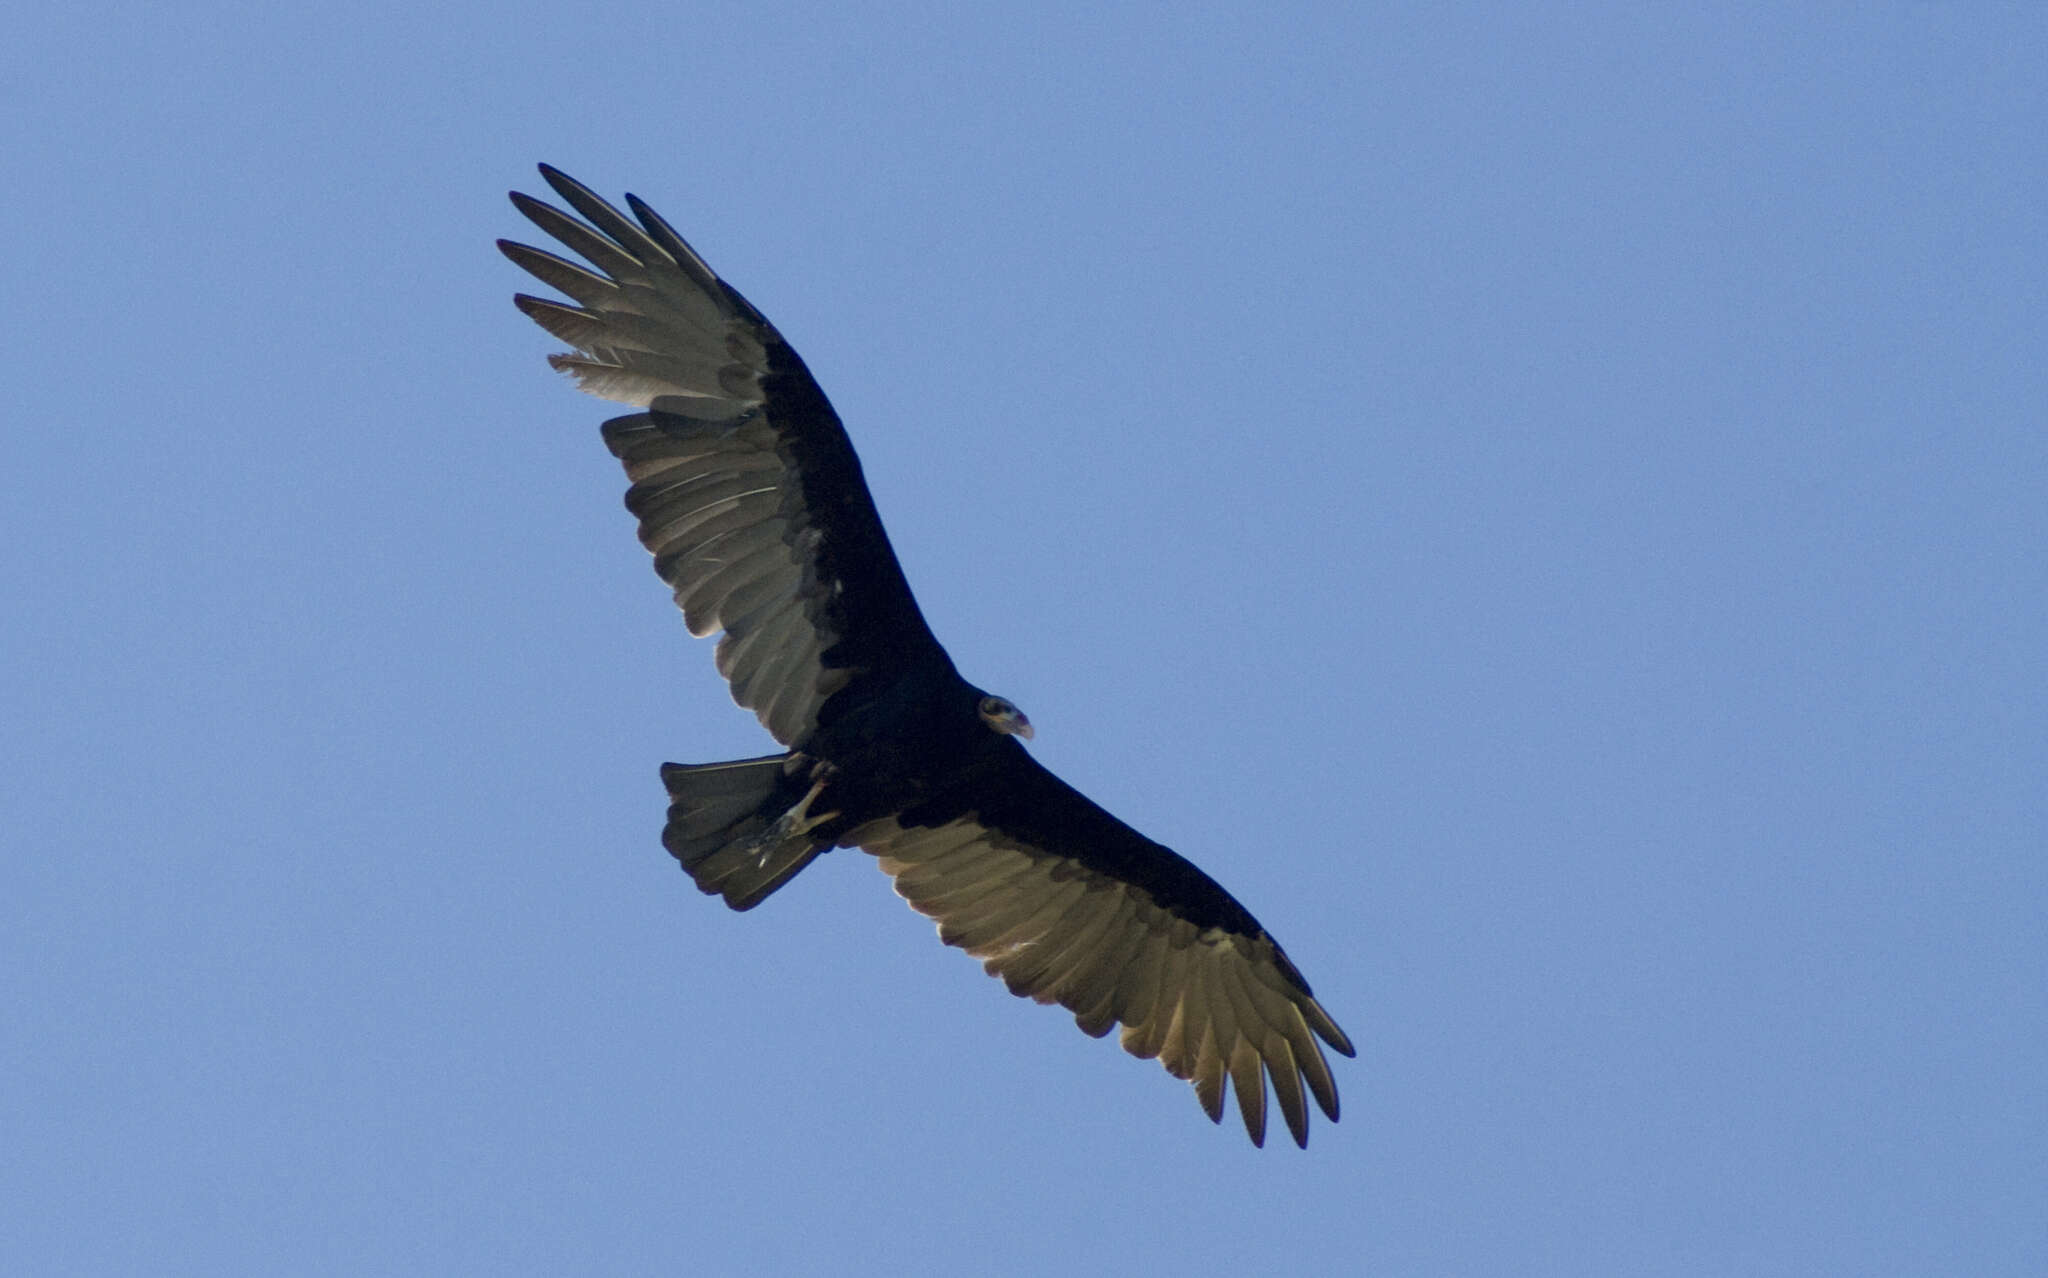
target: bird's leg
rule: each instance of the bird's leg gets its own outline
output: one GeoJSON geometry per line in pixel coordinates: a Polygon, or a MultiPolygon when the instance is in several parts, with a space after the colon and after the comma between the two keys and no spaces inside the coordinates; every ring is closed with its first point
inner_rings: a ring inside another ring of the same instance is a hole
{"type": "Polygon", "coordinates": [[[820,798],[829,778],[822,772],[801,800],[750,841],[757,852],[758,864],[764,866],[775,849],[790,840],[800,836],[840,815],[837,810],[815,815],[810,814],[810,806],[820,798]]]}
{"type": "Polygon", "coordinates": [[[788,827],[787,832],[793,834],[806,832],[837,815],[837,811],[816,816],[809,815],[809,808],[821,795],[829,779],[826,775],[820,775],[803,798],[777,821],[777,827],[788,827]]]}

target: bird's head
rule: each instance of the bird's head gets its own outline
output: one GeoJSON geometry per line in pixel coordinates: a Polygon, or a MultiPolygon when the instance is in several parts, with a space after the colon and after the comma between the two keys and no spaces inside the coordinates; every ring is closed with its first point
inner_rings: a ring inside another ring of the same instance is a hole
{"type": "Polygon", "coordinates": [[[981,719],[992,731],[1004,735],[1018,735],[1029,741],[1034,735],[1033,728],[1027,716],[1008,700],[999,696],[985,695],[979,701],[978,712],[981,719]]]}

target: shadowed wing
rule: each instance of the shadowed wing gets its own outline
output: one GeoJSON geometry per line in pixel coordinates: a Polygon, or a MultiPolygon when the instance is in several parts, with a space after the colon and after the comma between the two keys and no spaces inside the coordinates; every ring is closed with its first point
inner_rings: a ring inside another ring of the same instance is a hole
{"type": "Polygon", "coordinates": [[[714,273],[658,214],[628,195],[637,224],[568,176],[542,165],[542,176],[584,222],[520,193],[511,197],[519,211],[597,270],[528,246],[500,240],[505,255],[576,304],[518,295],[517,306],[576,351],[550,358],[586,391],[648,410],[606,422],[603,436],[631,480],[626,502],[693,635],[723,631],[715,659],[732,692],[784,745],[800,742],[814,726],[825,699],[863,673],[946,657],[922,619],[872,505],[857,458],[834,411],[796,354],[760,313],[714,273]]]}
{"type": "Polygon", "coordinates": [[[1338,1117],[1337,1092],[1318,1039],[1349,1057],[1355,1050],[1280,947],[1236,900],[1192,863],[1129,828],[1013,745],[1002,773],[846,836],[876,856],[910,905],[937,920],[941,939],[980,959],[1013,993],[1067,1008],[1085,1033],[1099,1037],[1120,1022],[1122,1046],[1140,1058],[1157,1057],[1174,1076],[1193,1081],[1203,1110],[1220,1122],[1227,1077],[1253,1143],[1263,1144],[1267,1078],[1295,1143],[1307,1146],[1308,1115],[1303,1086],[1332,1122],[1338,1117]]]}

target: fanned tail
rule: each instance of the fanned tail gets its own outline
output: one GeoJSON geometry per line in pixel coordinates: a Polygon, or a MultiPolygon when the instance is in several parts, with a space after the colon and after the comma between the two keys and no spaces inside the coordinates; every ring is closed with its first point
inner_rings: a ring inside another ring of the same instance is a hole
{"type": "Polygon", "coordinates": [[[808,832],[777,833],[777,819],[801,799],[808,783],[788,766],[791,756],[784,754],[730,762],[697,765],[663,764],[662,777],[672,799],[663,842],[703,893],[722,896],[731,909],[748,910],[762,901],[833,844],[812,838],[808,832]]]}

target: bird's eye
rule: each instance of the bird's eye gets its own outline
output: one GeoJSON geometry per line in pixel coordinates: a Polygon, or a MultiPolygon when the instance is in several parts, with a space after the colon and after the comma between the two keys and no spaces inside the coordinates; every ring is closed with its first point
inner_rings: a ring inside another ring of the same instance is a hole
{"type": "Polygon", "coordinates": [[[999,698],[991,696],[983,698],[979,707],[980,713],[985,716],[996,716],[1006,713],[1009,709],[1006,703],[999,698]]]}

